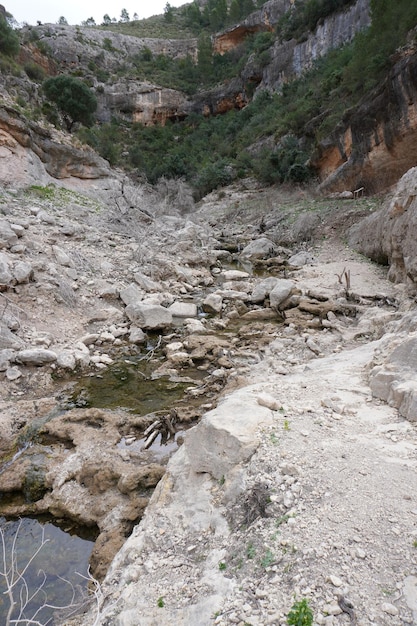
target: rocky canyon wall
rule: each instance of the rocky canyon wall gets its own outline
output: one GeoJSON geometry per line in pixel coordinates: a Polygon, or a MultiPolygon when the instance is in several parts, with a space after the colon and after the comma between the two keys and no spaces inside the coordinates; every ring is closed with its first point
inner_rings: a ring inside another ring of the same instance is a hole
{"type": "Polygon", "coordinates": [[[277,41],[272,50],[271,62],[264,69],[262,80],[257,89],[280,90],[283,84],[294,78],[299,76],[313,65],[314,61],[323,56],[332,49],[339,47],[352,40],[356,33],[365,28],[370,24],[369,0],[360,0],[345,11],[333,14],[319,23],[314,33],[310,34],[305,41],[298,42],[294,39],[284,42],[277,41]]]}
{"type": "Polygon", "coordinates": [[[325,193],[353,190],[363,187],[366,193],[375,193],[386,190],[398,181],[401,176],[417,163],[417,45],[398,54],[398,59],[385,81],[357,107],[348,111],[332,135],[320,144],[312,160],[312,164],[319,174],[321,182],[320,188],[325,193]]]}
{"type": "Polygon", "coordinates": [[[375,261],[390,266],[388,277],[391,281],[406,283],[413,291],[417,291],[417,167],[413,167],[402,177],[397,186],[394,195],[385,202],[381,210],[373,214],[361,221],[352,228],[349,235],[349,244],[363,254],[375,261]]]}
{"type": "Polygon", "coordinates": [[[86,147],[77,147],[64,140],[63,136],[54,136],[52,132],[45,129],[33,122],[29,122],[13,108],[3,105],[0,109],[0,184],[6,187],[11,185],[16,188],[27,185],[36,184],[47,184],[57,179],[61,180],[73,178],[81,180],[94,180],[107,178],[112,175],[108,163],[92,150],[86,147]]]}

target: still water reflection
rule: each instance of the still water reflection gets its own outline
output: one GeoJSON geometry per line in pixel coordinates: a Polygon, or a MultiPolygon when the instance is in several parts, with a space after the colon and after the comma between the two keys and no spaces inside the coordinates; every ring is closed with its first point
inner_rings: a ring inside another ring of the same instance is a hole
{"type": "Polygon", "coordinates": [[[87,595],[87,582],[83,576],[88,576],[88,563],[94,543],[65,532],[51,523],[40,524],[37,520],[26,518],[19,521],[7,521],[0,517],[0,624],[16,623],[20,624],[35,623],[52,625],[65,623],[65,614],[52,607],[61,607],[82,602],[87,595]],[[10,615],[11,602],[17,603],[10,615]]]}

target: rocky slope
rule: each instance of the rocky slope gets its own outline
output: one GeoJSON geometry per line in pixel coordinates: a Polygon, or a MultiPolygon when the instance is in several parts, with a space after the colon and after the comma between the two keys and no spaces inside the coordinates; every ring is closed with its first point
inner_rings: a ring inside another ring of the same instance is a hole
{"type": "MultiPolygon", "coordinates": [[[[0,480],[16,515],[49,512],[76,522],[97,525],[99,532],[93,559],[94,572],[101,578],[133,525],[134,532],[113,561],[103,585],[99,611],[77,618],[75,623],[136,624],[140,612],[142,624],[283,624],[295,594],[309,598],[317,624],[349,624],[343,598],[352,601],[359,625],[412,624],[416,600],[414,475],[416,400],[414,375],[415,327],[414,284],[389,283],[384,271],[351,252],[334,237],[376,206],[369,200],[319,200],[307,191],[286,196],[283,189],[232,188],[206,198],[199,209],[181,218],[180,199],[168,201],[151,189],[130,187],[118,180],[103,194],[98,180],[83,181],[83,193],[65,190],[75,184],[73,178],[61,179],[62,188],[26,188],[3,191],[1,229],[1,415],[3,452],[13,448],[16,436],[33,426],[41,439],[11,465],[3,466],[0,480]],[[207,411],[201,422],[187,434],[152,497],[142,522],[137,525],[149,498],[149,491],[164,471],[164,464],[142,455],[144,428],[162,413],[132,418],[128,413],[79,408],[62,413],[68,378],[76,368],[99,377],[118,360],[145,357],[150,349],[143,343],[154,328],[163,338],[164,358],[156,363],[158,374],[175,379],[187,378],[191,396],[201,400],[177,410],[183,425],[207,411]],[[234,256],[248,269],[248,260],[259,269],[255,273],[228,268],[234,256]],[[209,374],[202,384],[188,381],[189,368],[209,374]],[[210,318],[198,319],[196,303],[210,312],[210,318]],[[49,446],[45,457],[37,446],[44,440],[49,446]],[[31,494],[24,506],[19,493],[31,494]]],[[[413,170],[399,187],[397,201],[412,197],[416,178],[413,170]]],[[[411,217],[416,211],[412,201],[407,207],[411,217]]]]}
{"type": "MultiPolygon", "coordinates": [[[[127,625],[149,625],[165,623],[176,625],[243,624],[283,626],[294,599],[307,598],[314,612],[314,623],[331,626],[353,623],[359,626],[416,624],[417,616],[417,582],[415,482],[416,431],[413,423],[417,418],[415,403],[401,404],[395,392],[380,400],[382,389],[403,387],[414,388],[416,307],[405,286],[388,283],[384,270],[362,260],[334,238],[311,247],[315,259],[292,276],[299,290],[322,301],[330,294],[342,296],[339,279],[349,267],[353,302],[384,301],[384,305],[359,310],[355,319],[329,312],[322,321],[322,331],[315,323],[301,331],[296,321],[279,330],[263,354],[260,363],[245,370],[247,383],[235,391],[228,390],[214,410],[209,411],[198,425],[189,431],[180,450],[174,455],[149,504],[144,517],[113,562],[102,587],[104,597],[99,609],[71,623],[127,625]],[[380,376],[385,366],[389,379],[380,376]]],[[[213,201],[211,221],[220,218],[213,201]]],[[[235,233],[237,227],[226,220],[224,227],[235,233]]],[[[331,232],[329,223],[324,225],[324,232],[331,232]]]]}

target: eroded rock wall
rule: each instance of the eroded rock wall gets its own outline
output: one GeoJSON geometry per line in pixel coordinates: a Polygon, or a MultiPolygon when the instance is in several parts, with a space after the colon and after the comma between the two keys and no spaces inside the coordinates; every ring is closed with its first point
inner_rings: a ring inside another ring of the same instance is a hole
{"type": "Polygon", "coordinates": [[[252,13],[244,20],[238,24],[231,27],[214,37],[213,44],[214,53],[223,54],[233,49],[242,43],[248,35],[258,32],[267,31],[272,31],[274,27],[285,12],[289,10],[293,3],[291,0],[268,0],[259,10],[252,13]]]}
{"type": "Polygon", "coordinates": [[[114,115],[125,118],[129,121],[141,123],[145,125],[158,123],[164,125],[168,119],[177,120],[185,117],[187,108],[187,99],[181,92],[171,89],[165,88],[141,81],[126,78],[113,83],[104,85],[102,91],[97,94],[98,105],[97,117],[100,122],[110,122],[114,115]]]}
{"type": "Polygon", "coordinates": [[[374,193],[386,190],[398,181],[401,176],[417,163],[417,45],[402,53],[385,81],[354,109],[348,111],[341,123],[327,140],[321,143],[312,160],[312,164],[318,172],[321,180],[321,190],[326,193],[357,189],[363,186],[366,193],[374,193]]]}
{"type": "Polygon", "coordinates": [[[61,138],[54,137],[52,133],[34,123],[30,122],[13,108],[6,106],[0,106],[0,184],[7,186],[11,184],[16,187],[34,184],[47,184],[54,179],[64,179],[75,178],[85,180],[92,180],[105,178],[111,176],[110,168],[107,162],[90,149],[73,146],[61,138]]]}
{"type": "Polygon", "coordinates": [[[349,244],[360,252],[377,262],[389,265],[388,277],[392,282],[406,282],[412,291],[417,291],[417,167],[412,167],[402,178],[398,184],[394,195],[385,202],[381,210],[369,216],[351,228],[349,235],[349,244]]]}

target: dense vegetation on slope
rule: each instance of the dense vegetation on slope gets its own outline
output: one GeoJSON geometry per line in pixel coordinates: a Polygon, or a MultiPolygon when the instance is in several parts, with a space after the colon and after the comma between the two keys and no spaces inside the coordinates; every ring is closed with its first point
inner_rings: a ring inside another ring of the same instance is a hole
{"type": "MultiPolygon", "coordinates": [[[[162,177],[183,177],[191,182],[199,196],[239,176],[255,175],[264,182],[304,181],[312,174],[307,165],[309,155],[319,140],[325,137],[342,117],[346,109],[354,105],[383,78],[391,63],[390,56],[397,48],[405,43],[409,32],[417,23],[417,6],[411,7],[407,0],[372,0],[372,25],[367,31],[358,35],[352,43],[330,53],[301,78],[285,85],[281,94],[259,93],[245,109],[210,118],[192,115],[183,122],[169,123],[164,127],[145,128],[138,124],[128,125],[116,120],[109,124],[82,133],[82,137],[113,163],[120,165],[122,151],[124,164],[134,172],[143,173],[152,184],[162,177]]],[[[293,19],[298,32],[316,22],[315,6],[325,7],[326,0],[310,0],[303,4],[299,19],[293,19]]],[[[262,43],[271,33],[261,33],[246,42],[246,50],[259,55],[265,53],[262,43]]],[[[341,0],[334,0],[333,4],[349,4],[341,0]]],[[[288,28],[284,20],[277,29],[288,28]]],[[[215,68],[215,59],[211,58],[210,65],[215,68]]]]}
{"type": "MultiPolygon", "coordinates": [[[[242,110],[233,110],[220,116],[208,118],[194,114],[182,121],[168,123],[163,127],[146,127],[114,118],[111,123],[80,129],[78,134],[112,164],[125,168],[135,176],[145,177],[154,184],[160,178],[184,178],[192,184],[198,197],[238,177],[254,175],[266,183],[289,181],[304,182],[312,173],[307,165],[309,156],[319,140],[323,139],[342,118],[346,110],[353,106],[383,78],[392,63],[391,55],[408,41],[416,38],[417,5],[406,0],[371,0],[372,24],[368,30],[359,34],[352,43],[330,53],[299,79],[285,85],[281,93],[256,93],[254,99],[242,110]]],[[[131,72],[136,79],[147,79],[163,86],[179,89],[189,94],[242,73],[248,58],[260,68],[270,61],[270,48],[274,41],[292,37],[302,40],[324,15],[352,4],[352,0],[296,0],[294,9],[282,18],[275,32],[258,33],[248,37],[242,46],[222,56],[212,54],[208,32],[216,22],[214,15],[224,12],[224,0],[210,0],[203,9],[195,3],[173,11],[168,4],[164,15],[157,18],[171,28],[179,21],[183,27],[193,28],[199,36],[197,64],[190,58],[175,61],[162,55],[153,56],[149,49],[145,49],[128,65],[121,67],[120,72],[131,72]]],[[[252,1],[239,0],[238,8],[242,17],[254,6],[252,1]]],[[[54,124],[60,120],[49,103],[42,110],[54,124]]],[[[15,54],[13,34],[6,24],[0,25],[12,39],[7,54],[15,54]]],[[[90,72],[101,72],[100,81],[112,80],[111,76],[91,64],[90,72]]],[[[115,26],[120,30],[138,27],[139,22],[122,23],[115,26]]],[[[35,80],[42,80],[31,66],[24,69],[35,80]]],[[[253,83],[247,82],[245,88],[249,97],[253,90],[253,83]]],[[[225,16],[226,24],[234,5],[230,4],[225,16]]],[[[115,25],[107,24],[106,28],[114,29],[115,25]]]]}

